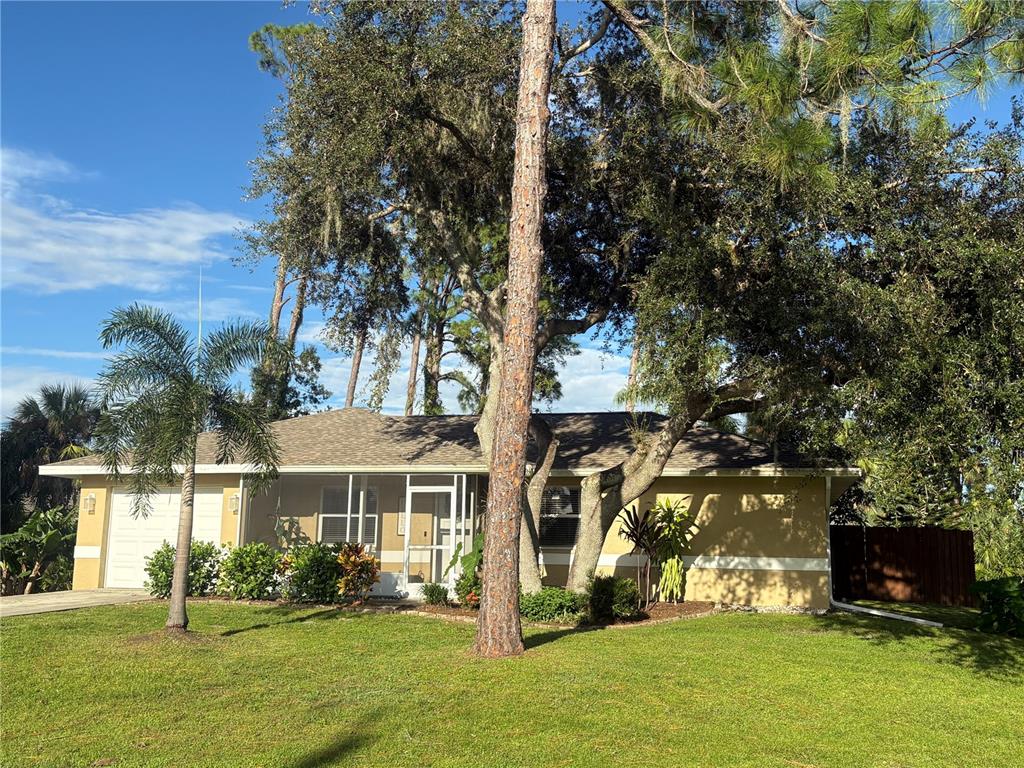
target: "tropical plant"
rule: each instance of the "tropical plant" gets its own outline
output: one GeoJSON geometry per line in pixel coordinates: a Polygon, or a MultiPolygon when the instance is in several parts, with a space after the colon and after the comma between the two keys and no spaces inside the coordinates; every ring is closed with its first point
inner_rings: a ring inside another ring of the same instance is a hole
{"type": "Polygon", "coordinates": [[[318,542],[298,546],[288,551],[284,558],[283,567],[286,572],[286,579],[282,591],[283,596],[289,601],[325,604],[337,602],[339,598],[338,581],[341,575],[339,560],[340,549],[338,545],[332,545],[318,542]]]}
{"type": "Polygon", "coordinates": [[[263,325],[239,323],[224,325],[204,339],[194,340],[171,315],[159,309],[137,305],[116,309],[102,325],[100,337],[104,348],[125,347],[108,362],[99,378],[103,409],[96,431],[96,445],[110,474],[117,480],[124,478],[134,496],[133,513],[147,515],[150,497],[159,486],[181,482],[181,512],[167,626],[168,631],[187,631],[188,622],[186,603],[194,506],[195,476],[199,434],[211,430],[208,448],[217,464],[238,460],[255,469],[246,484],[258,492],[276,475],[278,451],[275,437],[261,407],[238,395],[231,380],[238,371],[260,363],[268,333],[263,325]]]}
{"type": "Polygon", "coordinates": [[[38,467],[43,464],[78,457],[88,453],[91,436],[99,413],[98,409],[88,390],[80,385],[43,385],[38,395],[25,398],[16,406],[13,414],[2,430],[2,459],[3,475],[0,481],[3,508],[2,527],[4,531],[13,531],[21,521],[24,514],[34,509],[48,509],[62,506],[72,508],[76,491],[72,481],[61,478],[39,477],[38,467]]]}
{"type": "Polygon", "coordinates": [[[642,565],[638,556],[636,581],[638,592],[642,595],[640,608],[646,610],[652,601],[651,584],[651,574],[653,566],[660,562],[664,549],[664,527],[655,508],[638,512],[634,506],[620,512],[619,536],[633,545],[634,553],[644,554],[644,561],[642,565]],[[641,582],[641,571],[644,578],[641,582]]]}
{"type": "Polygon", "coordinates": [[[482,533],[478,533],[474,538],[472,544],[472,549],[464,555],[460,555],[462,548],[461,542],[456,546],[451,559],[442,577],[446,579],[448,574],[458,563],[460,570],[454,588],[460,604],[474,608],[478,607],[481,593],[481,580],[480,575],[483,565],[484,537],[482,533]]]}
{"type": "Polygon", "coordinates": [[[75,540],[77,512],[58,507],[47,510],[35,510],[18,530],[0,536],[0,587],[3,595],[32,593],[54,563],[61,557],[69,557],[75,540]]]}
{"type": "Polygon", "coordinates": [[[345,543],[340,546],[337,558],[340,573],[337,583],[337,591],[344,602],[362,602],[367,598],[374,584],[379,581],[380,561],[366,550],[365,545],[358,543],[345,543]]]}
{"type": "Polygon", "coordinates": [[[652,509],[658,520],[661,528],[659,559],[660,573],[658,592],[661,599],[674,602],[682,600],[685,593],[685,569],[683,563],[683,556],[690,551],[690,542],[696,532],[696,510],[690,509],[679,499],[672,501],[663,498],[658,500],[652,509]]]}
{"type": "Polygon", "coordinates": [[[428,605],[448,605],[449,601],[449,590],[446,584],[438,583],[427,583],[423,585],[421,592],[424,603],[428,605]]]}
{"type": "Polygon", "coordinates": [[[230,550],[221,565],[217,589],[218,593],[235,599],[264,600],[273,598],[279,589],[282,572],[282,553],[264,542],[253,542],[230,550]]]}
{"type": "MultiPolygon", "coordinates": [[[[223,552],[217,545],[211,542],[193,541],[189,549],[188,574],[188,596],[198,597],[212,594],[217,586],[223,552]]],[[[176,547],[165,541],[159,548],[145,558],[146,588],[154,597],[167,598],[172,596],[176,555],[176,547]]]]}

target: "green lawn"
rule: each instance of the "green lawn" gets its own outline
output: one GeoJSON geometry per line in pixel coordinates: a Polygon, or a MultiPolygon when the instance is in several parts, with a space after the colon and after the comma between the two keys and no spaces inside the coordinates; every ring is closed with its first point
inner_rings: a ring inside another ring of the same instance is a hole
{"type": "Polygon", "coordinates": [[[351,614],[330,610],[209,603],[191,607],[195,640],[173,640],[150,634],[166,617],[163,604],[119,606],[4,620],[0,634],[2,764],[12,766],[267,766],[292,768],[334,765],[403,766],[829,766],[1024,766],[1024,643],[958,630],[933,630],[863,617],[726,614],[642,628],[582,632],[530,631],[526,656],[496,663],[468,656],[473,626],[411,616],[351,614]]]}

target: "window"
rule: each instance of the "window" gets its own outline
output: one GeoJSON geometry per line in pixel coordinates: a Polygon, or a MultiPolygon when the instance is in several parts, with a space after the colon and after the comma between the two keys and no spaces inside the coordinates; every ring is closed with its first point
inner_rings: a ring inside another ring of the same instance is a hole
{"type": "Polygon", "coordinates": [[[322,509],[320,517],[320,531],[319,540],[324,543],[361,542],[372,550],[376,549],[378,537],[378,509],[376,488],[366,487],[362,537],[359,536],[359,487],[353,487],[352,491],[351,508],[348,503],[348,487],[324,487],[322,493],[322,509]]]}
{"type": "Polygon", "coordinates": [[[540,523],[540,546],[545,547],[553,547],[570,548],[574,546],[579,525],[580,501],[580,488],[557,486],[547,486],[543,493],[540,523]]]}

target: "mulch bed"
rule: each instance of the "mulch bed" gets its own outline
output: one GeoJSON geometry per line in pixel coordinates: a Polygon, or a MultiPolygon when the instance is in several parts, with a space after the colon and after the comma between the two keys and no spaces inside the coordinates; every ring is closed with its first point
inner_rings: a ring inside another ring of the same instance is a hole
{"type": "MultiPolygon", "coordinates": [[[[656,603],[640,618],[630,621],[617,621],[609,625],[580,625],[581,628],[609,627],[618,628],[645,626],[707,615],[715,611],[715,605],[711,602],[685,602],[683,603],[656,603]]],[[[479,611],[455,605],[444,606],[428,605],[406,605],[392,609],[421,616],[426,616],[471,623],[475,622],[479,611]]],[[[525,625],[564,628],[577,625],[528,622],[524,621],[525,625]]],[[[373,608],[372,602],[368,607],[373,608]]]]}
{"type": "Polygon", "coordinates": [[[660,602],[653,605],[647,612],[647,617],[642,621],[655,622],[679,618],[699,616],[705,615],[714,611],[716,605],[712,602],[690,601],[689,602],[675,603],[660,602]]]}

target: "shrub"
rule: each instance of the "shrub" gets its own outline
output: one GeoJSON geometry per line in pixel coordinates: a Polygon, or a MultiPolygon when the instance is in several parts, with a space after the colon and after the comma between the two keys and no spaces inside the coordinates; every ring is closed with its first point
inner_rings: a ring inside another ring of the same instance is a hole
{"type": "Polygon", "coordinates": [[[229,551],[222,563],[218,583],[218,592],[234,599],[260,600],[273,598],[279,589],[282,566],[282,554],[264,542],[253,542],[229,551]]]}
{"type": "MultiPolygon", "coordinates": [[[[211,542],[193,541],[190,550],[188,595],[193,597],[211,594],[216,586],[223,554],[221,549],[211,542]]],[[[145,560],[145,571],[148,577],[145,586],[152,595],[163,598],[170,597],[176,549],[166,541],[145,560]]]]}
{"type": "Polygon", "coordinates": [[[573,622],[578,619],[583,607],[584,597],[573,592],[557,587],[544,587],[538,593],[520,595],[520,612],[523,617],[531,621],[546,622],[573,622]]]}
{"type": "Polygon", "coordinates": [[[284,559],[284,566],[287,572],[286,584],[282,591],[283,595],[289,600],[300,602],[323,603],[337,602],[339,598],[338,581],[341,576],[340,565],[338,561],[339,546],[320,543],[314,543],[291,548],[284,559]]]}
{"type": "Polygon", "coordinates": [[[617,619],[624,620],[635,618],[639,615],[640,594],[635,582],[630,579],[611,576],[595,576],[589,581],[586,596],[587,608],[590,620],[596,623],[608,623],[617,619]]]}
{"type": "Polygon", "coordinates": [[[341,546],[337,556],[337,560],[339,568],[339,577],[337,581],[337,590],[342,600],[353,602],[365,600],[373,586],[379,580],[380,568],[380,562],[371,554],[367,552],[363,544],[355,543],[346,543],[341,546]]]}
{"type": "Polygon", "coordinates": [[[482,583],[480,578],[476,571],[469,571],[467,570],[462,572],[455,583],[455,591],[460,604],[471,608],[475,608],[479,606],[479,601],[482,590],[482,583]]]}
{"type": "Polygon", "coordinates": [[[1016,576],[974,583],[973,591],[979,598],[980,616],[979,627],[982,631],[1006,634],[1016,637],[1024,637],[1024,579],[1016,576]]]}
{"type": "Polygon", "coordinates": [[[447,605],[449,602],[449,593],[448,588],[445,584],[431,583],[423,584],[422,591],[423,602],[429,605],[447,605]]]}

